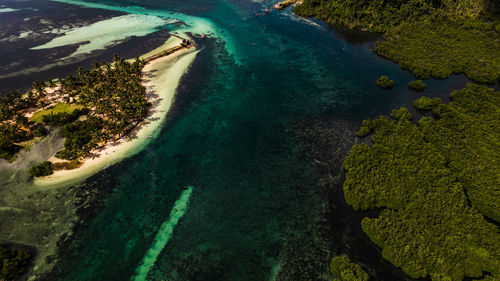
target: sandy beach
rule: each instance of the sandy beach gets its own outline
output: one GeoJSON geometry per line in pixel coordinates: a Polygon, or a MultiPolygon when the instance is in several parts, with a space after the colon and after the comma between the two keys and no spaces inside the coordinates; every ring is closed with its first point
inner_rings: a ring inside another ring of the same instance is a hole
{"type": "MultiPolygon", "coordinates": [[[[155,60],[150,62],[144,67],[143,71],[145,78],[144,85],[146,88],[148,100],[152,103],[147,119],[135,128],[125,137],[116,142],[111,142],[99,150],[92,151],[93,158],[85,159],[83,165],[78,168],[70,170],[60,170],[49,176],[35,179],[34,184],[40,188],[46,188],[72,185],[82,181],[96,173],[122,160],[135,154],[144,148],[158,134],[165,119],[168,111],[173,102],[176,90],[183,75],[189,68],[195,58],[198,51],[192,47],[188,49],[183,49],[172,54],[155,60]]],[[[152,54],[172,47],[179,44],[182,40],[176,37],[172,36],[160,47],[144,55],[146,57],[152,54]]],[[[58,159],[53,157],[48,161],[58,161],[58,159]]]]}

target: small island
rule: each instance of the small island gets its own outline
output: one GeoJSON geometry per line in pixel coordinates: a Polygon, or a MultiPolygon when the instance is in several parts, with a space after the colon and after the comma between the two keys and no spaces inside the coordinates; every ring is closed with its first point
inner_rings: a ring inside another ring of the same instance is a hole
{"type": "Polygon", "coordinates": [[[387,76],[382,76],[376,80],[376,85],[383,89],[391,89],[394,85],[396,83],[387,76]]]}
{"type": "Polygon", "coordinates": [[[337,256],[332,259],[331,266],[331,273],[335,276],[335,280],[342,281],[369,281],[369,275],[363,270],[361,266],[353,262],[345,255],[340,255],[342,256],[337,256]]]}
{"type": "MultiPolygon", "coordinates": [[[[141,125],[150,121],[152,105],[160,103],[157,95],[152,95],[155,85],[147,85],[145,78],[151,83],[151,78],[147,67],[157,61],[191,49],[195,46],[191,41],[172,36],[162,48],[135,60],[128,61],[115,55],[112,62],[94,62],[90,70],[79,68],[76,75],[69,75],[65,78],[33,83],[33,88],[23,95],[14,93],[0,99],[0,157],[10,161],[15,160],[17,153],[35,144],[50,132],[57,132],[65,139],[63,148],[48,160],[30,167],[30,174],[34,177],[43,177],[51,175],[56,171],[71,170],[77,169],[90,160],[94,160],[102,156],[101,152],[138,137],[132,132],[141,125]]],[[[176,77],[184,73],[182,69],[176,77]]],[[[113,151],[105,151],[106,156],[113,151]]],[[[150,138],[151,134],[143,137],[150,138]]]]}
{"type": "Polygon", "coordinates": [[[421,80],[416,80],[409,82],[408,85],[409,88],[418,91],[422,91],[428,86],[421,80]]]}

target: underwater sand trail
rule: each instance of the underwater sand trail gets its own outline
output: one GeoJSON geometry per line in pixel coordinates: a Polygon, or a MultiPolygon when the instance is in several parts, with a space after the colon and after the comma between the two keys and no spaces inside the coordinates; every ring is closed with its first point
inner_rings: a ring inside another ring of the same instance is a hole
{"type": "Polygon", "coordinates": [[[146,253],[140,265],[136,270],[136,274],[131,279],[134,281],[144,281],[152,267],[153,267],[158,257],[172,236],[174,228],[182,217],[186,212],[188,208],[188,204],[191,196],[193,187],[191,186],[187,186],[175,203],[167,220],[163,222],[158,231],[149,250],[146,253]]]}

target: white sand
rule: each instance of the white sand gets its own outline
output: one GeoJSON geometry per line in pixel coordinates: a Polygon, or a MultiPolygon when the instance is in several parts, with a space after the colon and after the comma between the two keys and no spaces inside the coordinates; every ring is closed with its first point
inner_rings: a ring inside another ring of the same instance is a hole
{"type": "Polygon", "coordinates": [[[146,253],[141,263],[136,270],[135,276],[133,277],[133,281],[145,281],[149,272],[156,262],[158,257],[169,241],[173,234],[173,230],[181,218],[183,217],[187,210],[193,187],[189,185],[182,193],[175,203],[168,218],[162,224],[157,232],[152,244],[148,251],[146,253]]]}
{"type": "Polygon", "coordinates": [[[6,8],[0,8],[0,13],[4,13],[18,11],[18,9],[6,8]]]}
{"type": "MultiPolygon", "coordinates": [[[[144,69],[145,76],[151,75],[145,84],[148,98],[153,105],[150,109],[150,113],[147,120],[132,130],[129,136],[133,136],[117,143],[109,144],[103,149],[97,152],[98,156],[93,159],[87,159],[82,166],[76,169],[55,171],[52,175],[45,177],[35,179],[34,184],[39,187],[56,187],[72,185],[82,181],[105,168],[137,153],[145,147],[159,132],[174,98],[179,82],[183,75],[188,69],[198,53],[193,47],[189,49],[183,49],[171,55],[157,59],[147,64],[144,69]]],[[[172,46],[173,42],[179,43],[181,40],[175,37],[171,37],[164,46],[172,46]]]]}
{"type": "Polygon", "coordinates": [[[156,16],[133,14],[126,15],[115,17],[97,22],[90,25],[77,28],[67,31],[64,35],[57,37],[42,45],[31,48],[33,50],[47,49],[57,47],[75,44],[76,43],[82,43],[78,48],[71,56],[75,56],[81,54],[90,53],[95,50],[104,49],[109,46],[116,44],[132,36],[143,36],[157,31],[157,27],[165,25],[171,21],[156,16]]]}

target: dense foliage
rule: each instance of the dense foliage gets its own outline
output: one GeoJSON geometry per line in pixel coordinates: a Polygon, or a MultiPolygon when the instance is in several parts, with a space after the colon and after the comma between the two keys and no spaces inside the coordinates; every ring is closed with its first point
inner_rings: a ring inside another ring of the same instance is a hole
{"type": "Polygon", "coordinates": [[[485,216],[500,223],[500,187],[498,183],[500,168],[500,92],[484,86],[469,84],[465,89],[452,92],[450,104],[444,104],[438,99],[421,98],[414,103],[419,110],[430,110],[434,116],[421,117],[417,124],[410,122],[412,116],[406,108],[393,111],[391,118],[383,116],[374,120],[365,120],[359,135],[372,134],[372,147],[364,143],[354,146],[345,161],[346,177],[344,188],[346,201],[357,210],[365,210],[373,208],[385,208],[377,218],[363,218],[362,227],[372,241],[382,248],[382,256],[414,278],[430,276],[431,280],[461,280],[465,277],[482,277],[484,272],[488,272],[495,278],[500,278],[500,233],[498,227],[486,220],[485,216]]]}
{"type": "Polygon", "coordinates": [[[385,34],[385,40],[377,43],[375,50],[378,54],[388,58],[396,62],[403,68],[409,69],[416,76],[420,79],[426,79],[432,76],[438,78],[446,78],[455,73],[465,73],[470,79],[480,82],[494,83],[500,80],[500,37],[496,31],[487,31],[464,27],[457,23],[443,22],[439,23],[433,22],[404,23],[398,30],[385,34]]]}
{"type": "Polygon", "coordinates": [[[458,1],[448,0],[380,0],[376,1],[356,0],[304,0],[302,5],[297,6],[294,10],[298,14],[309,17],[315,16],[332,24],[344,26],[354,29],[364,30],[378,32],[385,32],[392,29],[409,20],[420,20],[437,17],[448,20],[460,20],[474,18],[478,17],[481,12],[495,9],[495,1],[473,0],[462,0],[458,1]]]}
{"type": "Polygon", "coordinates": [[[441,104],[441,99],[439,98],[435,98],[421,97],[413,102],[413,106],[418,110],[421,112],[424,112],[429,111],[441,104]]]}
{"type": "Polygon", "coordinates": [[[143,61],[137,60],[133,63],[128,63],[122,58],[115,56],[112,63],[94,63],[92,70],[85,70],[80,68],[77,76],[69,76],[63,80],[63,89],[67,92],[78,97],[78,102],[91,110],[93,115],[102,119],[106,130],[109,135],[114,135],[123,134],[146,116],[148,110],[149,104],[145,96],[145,87],[141,85],[143,61]]]}
{"type": "Polygon", "coordinates": [[[25,251],[17,249],[11,249],[0,246],[0,280],[4,280],[8,281],[16,279],[19,276],[24,273],[25,269],[29,262],[31,255],[25,251]]]}
{"type": "MultiPolygon", "coordinates": [[[[91,111],[85,121],[79,121],[65,125],[61,132],[66,139],[63,150],[57,153],[56,156],[63,159],[73,160],[87,156],[92,149],[111,139],[120,137],[127,133],[146,116],[150,105],[146,98],[145,88],[141,85],[143,61],[137,60],[133,63],[129,63],[116,55],[112,63],[94,63],[92,70],[79,69],[77,76],[69,76],[62,81],[63,90],[71,96],[77,97],[78,102],[91,111]]],[[[68,118],[75,118],[71,114],[68,118]]],[[[78,116],[82,112],[77,112],[78,116]]]]}
{"type": "Polygon", "coordinates": [[[425,79],[431,76],[444,79],[454,73],[464,73],[470,78],[476,81],[494,83],[500,80],[500,19],[496,12],[496,1],[480,0],[380,0],[376,1],[354,0],[305,0],[303,4],[295,8],[295,12],[301,15],[309,17],[316,17],[334,25],[346,26],[350,28],[384,33],[385,40],[377,44],[375,51],[381,55],[399,63],[401,67],[409,69],[420,79],[425,79]]]}
{"type": "Polygon", "coordinates": [[[380,87],[386,89],[392,88],[394,85],[395,84],[393,80],[389,79],[389,77],[385,76],[381,76],[376,80],[376,84],[380,87]]]}
{"type": "Polygon", "coordinates": [[[416,80],[408,83],[409,88],[410,88],[417,91],[423,91],[425,89],[427,85],[421,80],[416,80]]]}
{"type": "Polygon", "coordinates": [[[103,124],[101,119],[92,116],[83,121],[79,121],[66,125],[62,128],[61,133],[66,139],[64,145],[64,149],[56,153],[56,156],[62,159],[75,160],[81,157],[85,157],[93,148],[97,147],[99,143],[106,139],[102,131],[103,124]]]}
{"type": "Polygon", "coordinates": [[[12,93],[0,98],[0,158],[9,160],[13,159],[15,155],[22,147],[19,143],[26,141],[32,138],[43,134],[42,130],[39,126],[34,126],[24,115],[24,111],[36,105],[43,95],[43,87],[46,85],[42,82],[33,82],[33,89],[27,93],[25,97],[23,97],[18,93],[12,93]]]}
{"type": "Polygon", "coordinates": [[[339,256],[333,258],[331,264],[331,273],[337,278],[334,280],[345,281],[369,281],[369,276],[357,263],[353,263],[347,256],[343,255],[339,256]]]}
{"type": "Polygon", "coordinates": [[[16,143],[18,143],[26,140],[30,138],[30,133],[22,129],[21,125],[13,123],[10,124],[4,124],[0,125],[0,158],[8,159],[12,159],[17,152],[21,149],[21,146],[16,143]]]}
{"type": "Polygon", "coordinates": [[[51,162],[49,161],[48,161],[43,162],[43,163],[32,166],[30,170],[30,174],[34,177],[38,177],[47,176],[53,174],[53,167],[51,162]]]}
{"type": "MultiPolygon", "coordinates": [[[[150,105],[146,98],[146,92],[142,84],[142,70],[144,62],[138,59],[131,63],[115,55],[112,63],[104,62],[100,63],[94,62],[93,68],[89,70],[79,69],[76,75],[69,75],[65,78],[60,80],[58,86],[54,81],[44,82],[35,82],[32,89],[24,96],[17,94],[12,94],[0,99],[0,158],[11,159],[22,147],[19,143],[29,140],[35,136],[45,136],[46,131],[42,124],[57,126],[64,126],[61,131],[66,139],[63,150],[58,152],[56,156],[63,159],[74,160],[87,156],[91,150],[113,139],[119,138],[126,134],[146,116],[150,105]],[[49,109],[35,111],[30,121],[26,116],[29,110],[47,108],[49,109]],[[52,88],[51,95],[46,92],[46,87],[52,88]],[[77,121],[82,115],[87,115],[82,121],[77,121]]],[[[71,168],[76,165],[66,165],[71,168]]]]}

